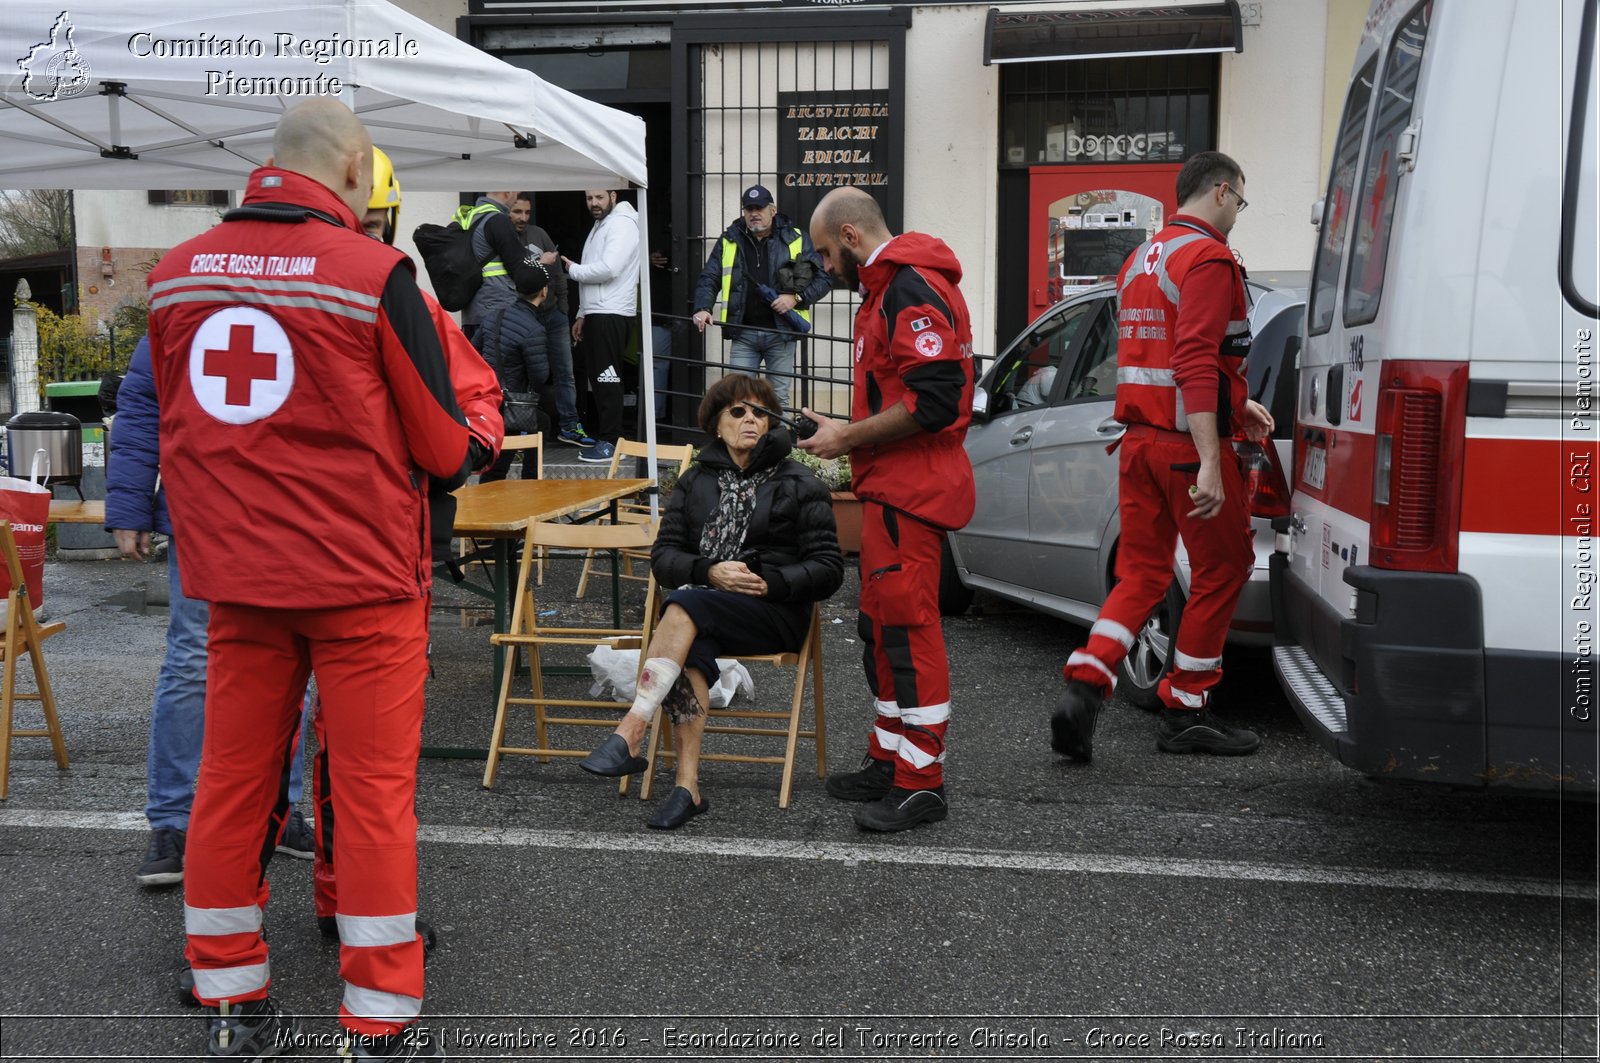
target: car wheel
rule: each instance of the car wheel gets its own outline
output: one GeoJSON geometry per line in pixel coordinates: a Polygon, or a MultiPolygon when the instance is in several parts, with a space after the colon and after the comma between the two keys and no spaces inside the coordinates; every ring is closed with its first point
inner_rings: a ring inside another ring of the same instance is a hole
{"type": "Polygon", "coordinates": [[[1149,711],[1156,711],[1163,707],[1158,694],[1159,683],[1171,668],[1175,647],[1175,638],[1186,598],[1175,580],[1150,618],[1137,634],[1134,645],[1121,664],[1119,688],[1134,705],[1149,711]]]}
{"type": "Polygon", "coordinates": [[[949,541],[947,537],[941,540],[941,563],[939,593],[939,606],[941,616],[959,616],[965,614],[974,601],[975,592],[960,582],[949,541]]]}

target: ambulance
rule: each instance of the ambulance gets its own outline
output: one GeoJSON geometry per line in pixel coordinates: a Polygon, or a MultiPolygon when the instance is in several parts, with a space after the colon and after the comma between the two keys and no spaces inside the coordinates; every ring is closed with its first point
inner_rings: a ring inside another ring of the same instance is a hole
{"type": "Polygon", "coordinates": [[[1299,365],[1290,515],[1275,522],[1271,578],[1275,672],[1306,726],[1345,764],[1372,777],[1594,797],[1597,771],[1596,528],[1600,515],[1597,406],[1597,143],[1596,0],[1375,0],[1366,19],[1338,129],[1325,197],[1314,211],[1318,234],[1299,365]]]}

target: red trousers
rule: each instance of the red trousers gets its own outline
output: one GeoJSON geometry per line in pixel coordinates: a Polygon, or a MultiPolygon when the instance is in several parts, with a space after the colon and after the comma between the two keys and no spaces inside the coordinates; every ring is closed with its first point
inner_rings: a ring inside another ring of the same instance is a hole
{"type": "Polygon", "coordinates": [[[1107,692],[1115,686],[1117,670],[1139,631],[1171,585],[1177,540],[1180,534],[1191,561],[1190,592],[1176,636],[1173,666],[1157,692],[1170,709],[1204,709],[1211,689],[1220,681],[1223,648],[1237,601],[1255,563],[1241,472],[1226,440],[1220,468],[1226,498],[1219,513],[1208,520],[1185,516],[1194,507],[1188,490],[1197,480],[1199,454],[1187,433],[1165,432],[1137,425],[1130,427],[1120,448],[1119,480],[1121,536],[1116,563],[1117,583],[1104,603],[1084,648],[1072,654],[1064,670],[1065,679],[1085,681],[1107,692]]]}
{"type": "Polygon", "coordinates": [[[910,789],[942,787],[945,737],[950,715],[950,678],[938,602],[942,532],[903,513],[868,500],[863,506],[860,563],[861,592],[858,632],[863,642],[866,679],[876,701],[876,718],[868,753],[875,759],[895,762],[895,786],[910,789]]]}
{"type": "Polygon", "coordinates": [[[268,897],[266,870],[288,812],[287,777],[305,685],[313,669],[318,679],[329,775],[339,780],[331,799],[339,824],[338,916],[341,930],[342,1024],[354,1032],[379,1035],[395,1032],[420,1014],[423,985],[423,944],[415,931],[417,858],[414,798],[426,671],[427,601],[421,599],[328,610],[281,610],[213,604],[210,611],[206,726],[200,774],[187,838],[184,915],[198,999],[207,1005],[264,998],[270,985],[268,951],[259,931],[268,897]]]}

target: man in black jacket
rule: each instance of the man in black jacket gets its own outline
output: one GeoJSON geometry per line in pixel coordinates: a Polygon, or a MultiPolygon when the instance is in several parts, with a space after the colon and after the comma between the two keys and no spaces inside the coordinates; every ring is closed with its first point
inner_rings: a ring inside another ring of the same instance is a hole
{"type": "Polygon", "coordinates": [[[553,386],[555,411],[558,419],[557,441],[585,449],[594,448],[595,440],[587,434],[579,419],[570,330],[567,277],[558,257],[556,243],[544,229],[532,221],[532,195],[522,191],[510,207],[510,216],[523,244],[539,255],[539,261],[550,273],[548,296],[538,305],[538,319],[545,332],[545,344],[553,386]]]}
{"type": "Polygon", "coordinates": [[[730,339],[729,363],[744,373],[756,374],[764,360],[780,404],[787,407],[794,370],[795,336],[800,332],[788,317],[792,310],[809,325],[812,306],[830,290],[832,282],[808,235],[793,227],[788,218],[778,213],[770,190],[754,184],[741,195],[741,217],[735,220],[712,248],[696,287],[694,322],[702,334],[712,319],[712,306],[721,301],[721,317],[730,339]],[[765,285],[776,297],[767,300],[758,288],[765,285]]]}
{"type": "MultiPolygon", "coordinates": [[[[494,370],[505,398],[502,408],[507,436],[540,432],[538,409],[539,393],[551,383],[552,376],[548,342],[553,334],[542,325],[539,311],[542,304],[548,302],[549,289],[542,287],[532,292],[523,292],[515,303],[499,311],[482,325],[478,346],[486,362],[494,370]]],[[[521,479],[537,478],[535,451],[503,450],[492,467],[480,475],[480,483],[506,479],[518,453],[522,455],[521,479]]]]}

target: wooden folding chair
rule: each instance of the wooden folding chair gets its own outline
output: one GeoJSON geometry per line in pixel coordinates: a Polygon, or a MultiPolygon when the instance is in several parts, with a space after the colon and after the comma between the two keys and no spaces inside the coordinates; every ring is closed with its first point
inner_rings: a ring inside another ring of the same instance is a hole
{"type": "MultiPolygon", "coordinates": [[[[809,629],[799,651],[732,658],[743,662],[762,662],[795,669],[795,679],[788,711],[764,711],[747,708],[711,709],[708,714],[711,721],[726,719],[785,722],[784,728],[767,725],[725,725],[708,722],[704,733],[780,737],[786,738],[783,756],[701,752],[700,760],[783,765],[778,805],[786,809],[790,801],[798,740],[814,739],[818,778],[826,777],[826,749],[820,604],[814,604],[809,629]],[[813,727],[802,731],[801,724],[808,670],[812,680],[813,727]]],[[[664,713],[659,709],[651,727],[646,756],[649,762],[640,794],[642,800],[650,796],[657,757],[675,759],[678,753],[672,747],[670,722],[663,719],[664,713]]]]}
{"type": "Polygon", "coordinates": [[[47,737],[51,739],[58,769],[68,768],[68,756],[42,651],[42,642],[67,629],[64,621],[41,626],[37,621],[30,603],[15,540],[9,522],[0,521],[0,549],[11,583],[4,620],[3,663],[3,679],[0,683],[0,801],[7,797],[11,747],[13,739],[23,737],[47,737]],[[14,730],[14,703],[19,700],[40,702],[45,724],[43,729],[14,730]],[[36,692],[25,693],[16,691],[16,673],[18,658],[26,654],[31,662],[37,688],[36,692]]]}
{"type": "MultiPolygon", "coordinates": [[[[502,441],[502,452],[532,450],[535,455],[536,478],[544,479],[544,444],[542,432],[530,434],[507,436],[502,441]]],[[[542,548],[538,552],[536,581],[538,585],[543,586],[546,551],[542,548]]]]}
{"type": "MultiPolygon", "coordinates": [[[[609,479],[618,479],[622,461],[626,458],[638,459],[648,457],[649,447],[647,443],[618,439],[608,473],[609,479]]],[[[616,524],[647,523],[653,520],[648,500],[620,500],[617,509],[616,524]]],[[[657,446],[658,471],[675,459],[678,463],[678,476],[686,471],[692,459],[694,449],[688,444],[674,446],[657,446]]],[[[619,561],[620,578],[641,581],[649,577],[634,574],[633,563],[642,560],[648,570],[649,552],[622,551],[619,561]]],[[[587,552],[575,597],[584,597],[594,562],[595,550],[591,549],[587,552]]],[[[610,523],[603,519],[600,523],[610,523]]]]}
{"type": "MultiPolygon", "coordinates": [[[[549,697],[544,692],[544,648],[558,646],[591,649],[599,642],[608,642],[618,649],[639,648],[641,660],[653,629],[656,611],[656,586],[652,577],[647,584],[643,622],[640,628],[595,628],[549,627],[540,624],[530,575],[538,547],[648,550],[658,529],[656,523],[603,526],[534,522],[527,529],[509,631],[491,635],[491,644],[511,649],[505,663],[483,784],[492,789],[501,755],[583,757],[591,748],[557,748],[551,743],[549,728],[571,726],[613,728],[630,706],[614,701],[549,697]],[[508,710],[511,705],[533,706],[535,743],[532,747],[507,745],[505,738],[508,710]],[[525,650],[530,677],[531,697],[512,697],[511,692],[519,655],[525,650]],[[550,706],[584,710],[600,715],[550,716],[545,710],[550,706]]],[[[626,792],[628,780],[625,776],[619,785],[619,792],[626,792]]]]}
{"type": "MultiPolygon", "coordinates": [[[[535,451],[535,466],[537,478],[544,478],[544,445],[542,433],[504,436],[501,447],[502,453],[514,451],[531,450],[535,451]]],[[[460,541],[460,550],[455,556],[466,565],[474,561],[482,566],[486,575],[493,579],[490,568],[493,563],[490,550],[485,540],[465,538],[460,541]]],[[[546,553],[541,547],[537,561],[537,584],[543,585],[546,553]]],[[[459,611],[461,629],[471,627],[474,610],[462,607],[459,611]]]]}

